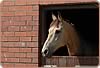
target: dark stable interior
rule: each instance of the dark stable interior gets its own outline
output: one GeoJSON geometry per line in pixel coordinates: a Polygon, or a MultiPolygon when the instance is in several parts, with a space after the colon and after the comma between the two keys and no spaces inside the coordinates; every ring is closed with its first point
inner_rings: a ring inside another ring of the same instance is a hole
{"type": "MultiPolygon", "coordinates": [[[[46,7],[48,6],[42,6],[42,9],[41,14],[44,15],[39,17],[42,17],[41,21],[43,22],[41,28],[40,26],[40,30],[41,30],[43,34],[40,35],[44,36],[40,38],[45,39],[40,42],[43,42],[42,45],[46,39],[46,38],[48,34],[48,32],[49,26],[52,21],[52,19],[51,14],[53,13],[57,16],[58,13],[56,12],[60,12],[62,17],[65,21],[68,20],[72,23],[74,24],[74,26],[80,37],[81,40],[81,38],[83,39],[87,42],[94,45],[91,45],[91,48],[95,48],[93,50],[97,53],[94,55],[94,54],[91,56],[95,56],[95,55],[98,56],[99,54],[99,10],[97,6],[93,4],[94,5],[90,4],[91,5],[85,4],[87,5],[76,5],[76,8],[74,4],[74,8],[71,4],[71,6],[63,5],[65,6],[61,5],[59,5],[55,6],[57,5],[51,6],[46,7]]],[[[52,55],[57,56],[64,56],[68,55],[68,54],[66,46],[61,48],[60,48],[52,55]]],[[[86,55],[82,54],[80,55],[84,56],[86,55]]],[[[88,48],[88,44],[87,47],[85,48],[88,48]]],[[[41,23],[40,24],[41,26],[41,23]]]]}

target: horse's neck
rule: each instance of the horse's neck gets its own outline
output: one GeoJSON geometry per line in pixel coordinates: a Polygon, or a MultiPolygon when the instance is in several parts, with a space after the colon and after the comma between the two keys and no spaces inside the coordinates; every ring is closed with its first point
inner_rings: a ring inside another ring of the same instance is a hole
{"type": "Polygon", "coordinates": [[[75,55],[76,52],[78,47],[79,47],[80,44],[79,39],[79,38],[75,29],[72,25],[66,22],[62,22],[64,23],[64,33],[65,37],[64,35],[65,41],[65,46],[66,44],[69,49],[71,55],[75,55]]]}

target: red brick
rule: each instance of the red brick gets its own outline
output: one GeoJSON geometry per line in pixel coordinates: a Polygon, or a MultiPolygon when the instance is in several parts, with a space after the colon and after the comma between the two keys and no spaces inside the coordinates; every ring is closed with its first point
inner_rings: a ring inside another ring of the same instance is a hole
{"type": "Polygon", "coordinates": [[[5,62],[7,59],[2,57],[1,58],[1,62],[5,62]]]}
{"type": "Polygon", "coordinates": [[[26,57],[26,53],[15,53],[15,57],[17,57],[21,58],[26,57]]]}
{"type": "Polygon", "coordinates": [[[7,37],[2,36],[1,39],[1,41],[8,41],[7,38],[7,37]]]}
{"type": "Polygon", "coordinates": [[[9,48],[8,52],[20,52],[19,49],[20,48],[9,48]]]}
{"type": "Polygon", "coordinates": [[[39,21],[37,20],[32,21],[35,23],[32,25],[39,26],[39,21]]]}
{"type": "Polygon", "coordinates": [[[32,48],[32,52],[34,52],[38,53],[38,48],[32,48]]]}
{"type": "Polygon", "coordinates": [[[39,15],[39,11],[26,11],[28,12],[25,14],[29,15],[33,15],[31,16],[35,15],[39,15]]]}
{"type": "Polygon", "coordinates": [[[1,57],[0,60],[0,62],[2,57],[4,57],[4,52],[0,50],[2,53],[0,53],[1,56],[0,57],[1,57]]]}
{"type": "Polygon", "coordinates": [[[9,53],[5,52],[7,53],[3,53],[3,57],[8,57],[9,58],[13,57],[14,58],[15,57],[15,53],[9,53]]]}
{"type": "Polygon", "coordinates": [[[32,41],[38,41],[38,37],[32,37],[32,41]]]}
{"type": "Polygon", "coordinates": [[[39,26],[33,26],[33,30],[37,30],[38,31],[39,30],[39,26]]]}
{"type": "Polygon", "coordinates": [[[33,10],[33,7],[31,6],[16,6],[16,11],[28,11],[33,10]]]}
{"type": "Polygon", "coordinates": [[[9,8],[7,7],[1,7],[1,11],[4,12],[9,10],[9,8]]]}
{"type": "Polygon", "coordinates": [[[21,26],[20,31],[32,31],[32,27],[34,26],[21,26]]]}
{"type": "Polygon", "coordinates": [[[3,68],[14,68],[15,64],[13,63],[2,63],[3,68]]]}
{"type": "Polygon", "coordinates": [[[11,6],[15,4],[15,2],[13,1],[4,1],[3,4],[5,6],[11,6]]]}
{"type": "Polygon", "coordinates": [[[26,32],[26,36],[38,36],[38,31],[33,31],[31,32],[26,32]]]}
{"type": "Polygon", "coordinates": [[[16,16],[12,17],[1,17],[1,19],[4,23],[6,21],[9,22],[7,21],[15,22],[19,22],[17,23],[21,22],[30,21],[32,20],[32,16],[16,16]]]}
{"type": "Polygon", "coordinates": [[[27,20],[26,25],[31,26],[35,23],[32,21],[28,21],[27,20]]]}
{"type": "Polygon", "coordinates": [[[11,6],[10,8],[9,6],[9,11],[32,11],[33,9],[33,7],[31,6],[11,6]]]}
{"type": "Polygon", "coordinates": [[[17,58],[2,58],[1,61],[4,62],[19,62],[19,59],[17,58]]]}
{"type": "Polygon", "coordinates": [[[5,62],[19,62],[19,58],[6,58],[5,62]]]}
{"type": "Polygon", "coordinates": [[[38,63],[38,58],[33,58],[32,63],[38,63]]]}
{"type": "Polygon", "coordinates": [[[32,16],[21,16],[20,19],[21,21],[26,20],[24,21],[32,20],[32,16]]]}
{"type": "Polygon", "coordinates": [[[33,25],[34,26],[39,25],[38,20],[33,20],[35,21],[28,21],[27,20],[26,25],[33,25]]]}
{"type": "Polygon", "coordinates": [[[1,29],[1,31],[8,31],[8,26],[2,26],[1,29]]]}
{"type": "Polygon", "coordinates": [[[20,41],[31,41],[31,37],[20,37],[20,41]]]}
{"type": "Polygon", "coordinates": [[[33,10],[39,10],[39,6],[38,5],[34,5],[36,6],[33,6],[33,10]]]}
{"type": "Polygon", "coordinates": [[[1,17],[1,21],[9,21],[13,19],[12,17],[1,17]]]}
{"type": "Polygon", "coordinates": [[[7,9],[9,9],[9,11],[16,11],[16,10],[15,6],[11,6],[7,9]]]}
{"type": "Polygon", "coordinates": [[[3,36],[14,36],[14,32],[3,32],[3,36]]]}
{"type": "Polygon", "coordinates": [[[35,15],[37,16],[33,16],[33,20],[39,20],[39,16],[35,15]]]}
{"type": "Polygon", "coordinates": [[[17,21],[23,21],[27,19],[25,17],[27,16],[16,16],[12,18],[14,19],[12,20],[17,21]]]}
{"type": "Polygon", "coordinates": [[[25,68],[33,68],[33,67],[37,68],[38,66],[38,64],[32,64],[28,63],[30,64],[26,63],[28,64],[24,63],[26,64],[22,63],[17,63],[16,65],[15,63],[15,68],[18,68],[16,67],[20,68],[24,67],[25,68]]]}
{"type": "Polygon", "coordinates": [[[2,47],[9,47],[9,42],[1,42],[2,47]]]}
{"type": "Polygon", "coordinates": [[[19,31],[19,26],[9,26],[8,29],[8,31],[19,31]]]}
{"type": "MultiPolygon", "coordinates": [[[[22,21],[21,18],[21,16],[16,16],[12,18],[14,21],[22,21]]],[[[25,16],[24,15],[24,17],[25,17],[25,16]]]]}
{"type": "Polygon", "coordinates": [[[15,14],[15,12],[2,12],[1,16],[14,16],[15,14]]]}
{"type": "Polygon", "coordinates": [[[25,16],[26,15],[26,11],[16,11],[15,14],[15,16],[25,16]]]}
{"type": "Polygon", "coordinates": [[[33,57],[37,58],[38,57],[38,53],[27,53],[27,56],[25,57],[31,58],[35,58],[33,57]]]}
{"type": "Polygon", "coordinates": [[[7,41],[17,41],[15,42],[19,41],[19,37],[7,37],[7,41]]]}
{"type": "Polygon", "coordinates": [[[0,40],[2,35],[3,37],[3,32],[1,32],[0,35],[0,40]]]}
{"type": "Polygon", "coordinates": [[[16,42],[18,43],[14,42],[3,42],[1,43],[2,47],[25,47],[26,46],[25,42],[16,42]]]}
{"type": "MultiPolygon", "coordinates": [[[[55,0],[51,1],[53,0],[48,1],[44,0],[40,0],[40,4],[53,4],[53,1],[55,0]]],[[[57,2],[57,1],[56,0],[56,2],[57,2]]]]}
{"type": "Polygon", "coordinates": [[[25,25],[25,21],[15,21],[9,20],[11,21],[4,21],[2,25],[6,26],[13,25],[11,26],[15,26],[20,25],[18,26],[22,25],[25,25]]]}
{"type": "Polygon", "coordinates": [[[15,12],[16,10],[16,6],[10,6],[9,9],[10,13],[11,11],[15,12]]]}
{"type": "Polygon", "coordinates": [[[20,52],[32,52],[31,48],[20,48],[20,52]]]}
{"type": "Polygon", "coordinates": [[[1,20],[1,22],[5,21],[10,20],[10,17],[3,17],[2,15],[1,20]]]}
{"type": "Polygon", "coordinates": [[[13,0],[3,0],[6,1],[15,1],[13,0]]]}
{"type": "Polygon", "coordinates": [[[26,66],[26,64],[22,63],[17,63],[16,65],[15,63],[15,68],[19,68],[24,67],[25,68],[26,66]]]}
{"type": "Polygon", "coordinates": [[[4,26],[10,25],[11,21],[3,21],[2,24],[4,26]]]}
{"type": "Polygon", "coordinates": [[[34,9],[33,6],[26,6],[27,10],[30,11],[34,9]]]}
{"type": "Polygon", "coordinates": [[[15,68],[27,67],[26,66],[26,64],[22,63],[17,63],[16,65],[15,63],[15,68]]]}
{"type": "Polygon", "coordinates": [[[16,0],[15,3],[15,5],[26,5],[26,0],[16,0]]]}
{"type": "Polygon", "coordinates": [[[38,42],[27,42],[26,45],[26,47],[38,47],[38,42]]]}
{"type": "Polygon", "coordinates": [[[29,21],[27,20],[32,20],[32,16],[26,16],[26,20],[29,21]]]}
{"type": "Polygon", "coordinates": [[[64,0],[60,0],[61,1],[59,2],[59,1],[59,0],[49,0],[50,1],[44,0],[40,0],[40,4],[53,4],[60,2],[59,3],[62,3],[62,1],[64,4],[65,0],[64,3],[63,1],[64,0]]]}
{"type": "Polygon", "coordinates": [[[39,4],[39,0],[27,0],[27,4],[29,5],[30,4],[35,4],[33,5],[38,4],[39,4]]]}
{"type": "Polygon", "coordinates": [[[9,45],[9,43],[7,42],[1,42],[2,47],[8,47],[9,45]]]}
{"type": "Polygon", "coordinates": [[[8,50],[8,48],[1,48],[1,52],[7,52],[8,50]]]}
{"type": "Polygon", "coordinates": [[[24,62],[31,63],[32,62],[31,58],[20,58],[20,62],[24,62]]]}
{"type": "Polygon", "coordinates": [[[15,36],[27,36],[26,33],[27,32],[15,32],[15,36]]]}
{"type": "Polygon", "coordinates": [[[15,16],[14,18],[13,16],[13,21],[19,21],[20,22],[21,21],[25,21],[32,20],[32,16],[15,16]]]}
{"type": "Polygon", "coordinates": [[[25,25],[25,21],[13,21],[13,25],[17,26],[18,24],[18,26],[25,25]]]}
{"type": "Polygon", "coordinates": [[[17,47],[26,47],[26,43],[24,42],[19,42],[19,46],[17,47]]]}

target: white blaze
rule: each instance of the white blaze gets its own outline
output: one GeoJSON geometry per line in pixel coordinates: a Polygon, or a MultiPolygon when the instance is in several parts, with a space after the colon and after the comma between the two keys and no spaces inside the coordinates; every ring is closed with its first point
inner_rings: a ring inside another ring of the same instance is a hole
{"type": "Polygon", "coordinates": [[[53,26],[49,28],[49,33],[47,38],[43,46],[42,51],[43,53],[47,47],[47,46],[49,43],[50,42],[53,40],[54,36],[53,32],[55,28],[55,26],[53,26]],[[52,34],[52,38],[51,36],[52,34]]]}

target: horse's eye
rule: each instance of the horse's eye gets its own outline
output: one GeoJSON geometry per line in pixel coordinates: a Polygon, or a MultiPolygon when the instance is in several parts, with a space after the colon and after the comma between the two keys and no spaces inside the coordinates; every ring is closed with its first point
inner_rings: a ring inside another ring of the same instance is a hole
{"type": "Polygon", "coordinates": [[[59,34],[61,31],[60,30],[56,30],[56,34],[59,34]]]}

